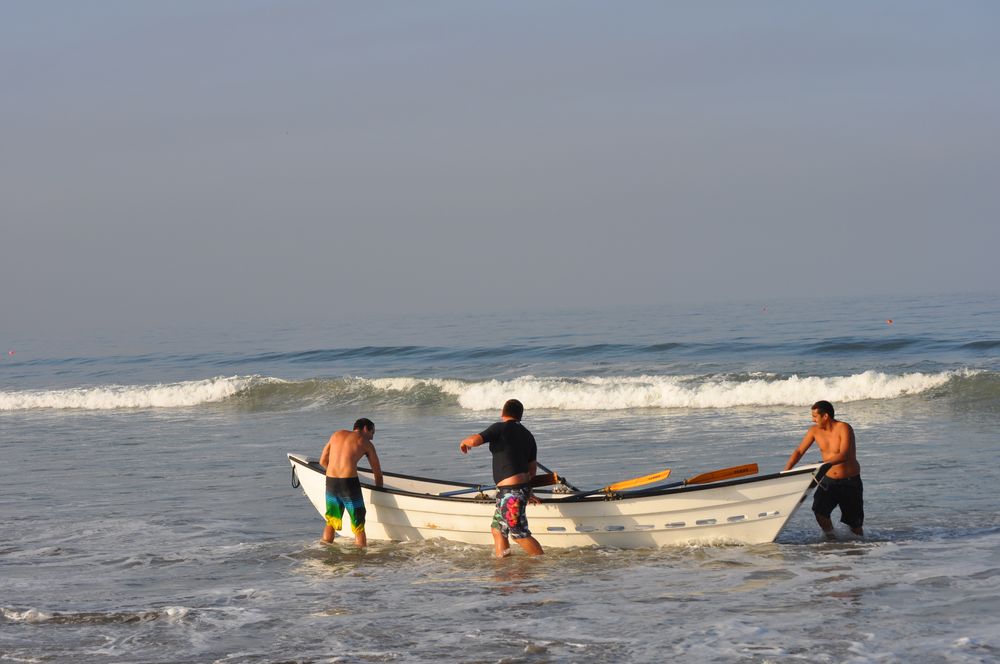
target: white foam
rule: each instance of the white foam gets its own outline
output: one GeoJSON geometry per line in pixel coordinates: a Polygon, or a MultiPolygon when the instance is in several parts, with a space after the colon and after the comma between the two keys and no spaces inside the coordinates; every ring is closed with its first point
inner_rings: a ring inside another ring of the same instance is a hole
{"type": "MultiPolygon", "coordinates": [[[[469,381],[454,379],[403,377],[368,379],[359,377],[349,380],[348,391],[407,394],[430,389],[455,399],[462,408],[473,410],[495,410],[514,395],[532,408],[603,411],[649,408],[724,408],[744,406],[803,406],[822,398],[841,403],[871,399],[881,400],[922,393],[945,384],[954,377],[968,377],[976,372],[911,373],[896,375],[867,371],[847,376],[778,378],[768,374],[748,374],[738,379],[727,376],[665,376],[651,375],[577,378],[524,376],[507,380],[469,381]]],[[[0,391],[0,412],[39,409],[107,410],[133,408],[180,408],[220,402],[262,385],[291,383],[277,378],[254,376],[231,376],[164,384],[131,386],[115,385],[48,390],[0,391]]],[[[336,388],[338,399],[344,395],[336,388]]]]}
{"type": "Polygon", "coordinates": [[[0,609],[0,614],[5,619],[12,622],[37,623],[42,623],[52,619],[52,614],[45,613],[33,608],[30,608],[24,611],[18,611],[4,607],[0,609]]]}
{"type": "Polygon", "coordinates": [[[113,385],[52,390],[0,391],[0,411],[16,411],[34,409],[64,409],[105,410],[129,408],[168,408],[187,407],[223,401],[260,382],[278,382],[278,379],[264,378],[253,376],[232,376],[165,384],[132,386],[126,385],[113,385]]]}
{"type": "Polygon", "coordinates": [[[176,622],[183,620],[190,613],[190,609],[186,607],[174,606],[170,606],[168,607],[164,607],[161,611],[162,615],[169,621],[176,622]]]}
{"type": "Polygon", "coordinates": [[[376,389],[407,391],[429,385],[457,398],[459,405],[469,410],[493,410],[499,408],[505,400],[514,396],[534,408],[569,410],[620,410],[642,408],[723,408],[745,406],[804,406],[823,398],[840,403],[872,399],[881,400],[922,393],[942,385],[958,374],[951,372],[892,375],[873,371],[867,371],[859,374],[833,377],[790,377],[781,379],[755,374],[744,380],[711,376],[640,376],[572,378],[523,376],[514,379],[467,382],[455,380],[404,378],[377,379],[370,381],[376,389]]]}

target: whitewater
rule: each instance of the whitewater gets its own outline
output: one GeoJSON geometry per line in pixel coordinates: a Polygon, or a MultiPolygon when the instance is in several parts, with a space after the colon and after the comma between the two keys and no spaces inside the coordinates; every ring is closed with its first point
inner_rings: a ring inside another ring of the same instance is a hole
{"type": "Polygon", "coordinates": [[[334,380],[295,382],[267,376],[220,376],[204,380],[152,385],[111,385],[52,390],[0,391],[0,411],[43,409],[102,410],[136,408],[183,408],[283,392],[291,399],[298,397],[304,404],[341,399],[361,404],[386,402],[394,398],[419,404],[436,392],[441,403],[453,403],[468,410],[492,410],[511,393],[519,394],[540,409],[571,410],[625,410],[639,408],[722,408],[740,406],[809,405],[809,395],[821,393],[840,403],[873,399],[892,399],[905,395],[917,395],[954,382],[956,388],[982,372],[961,370],[927,374],[918,372],[898,375],[869,371],[849,376],[792,376],[785,378],[772,375],[718,376],[596,376],[576,378],[523,376],[507,380],[470,381],[453,379],[404,377],[372,379],[357,377],[334,380]]]}

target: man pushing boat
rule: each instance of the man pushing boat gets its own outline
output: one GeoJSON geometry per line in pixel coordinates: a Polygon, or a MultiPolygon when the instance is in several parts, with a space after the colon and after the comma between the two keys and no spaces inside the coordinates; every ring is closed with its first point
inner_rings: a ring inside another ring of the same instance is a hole
{"type": "Polygon", "coordinates": [[[830,402],[821,400],[812,405],[811,414],[814,424],[807,432],[798,447],[792,453],[784,470],[791,470],[815,441],[820,449],[824,463],[833,464],[815,491],[812,508],[818,523],[828,538],[833,539],[835,535],[831,517],[833,509],[839,505],[841,512],[841,522],[847,524],[855,535],[863,536],[863,486],[860,475],[861,469],[856,457],[856,444],[854,430],[848,423],[834,419],[834,408],[830,402]]]}
{"type": "Polygon", "coordinates": [[[367,457],[373,473],[376,487],[382,487],[383,479],[379,459],[372,441],[375,431],[374,423],[370,419],[360,418],[355,422],[353,431],[339,430],[332,434],[320,457],[320,464],[326,468],[326,524],[322,538],[325,543],[332,543],[341,526],[345,510],[350,517],[356,544],[360,547],[367,546],[367,538],[364,530],[366,511],[357,472],[357,465],[362,457],[367,457]]]}
{"type": "Polygon", "coordinates": [[[544,551],[529,530],[525,510],[527,502],[540,502],[531,495],[531,482],[537,471],[537,447],[533,435],[520,422],[523,415],[523,404],[516,399],[510,399],[502,406],[501,421],[495,423],[479,434],[470,435],[460,443],[460,451],[465,455],[472,448],[488,443],[492,455],[492,465],[494,481],[497,487],[496,507],[491,526],[496,556],[503,557],[510,554],[509,535],[530,555],[541,555],[544,551]]]}

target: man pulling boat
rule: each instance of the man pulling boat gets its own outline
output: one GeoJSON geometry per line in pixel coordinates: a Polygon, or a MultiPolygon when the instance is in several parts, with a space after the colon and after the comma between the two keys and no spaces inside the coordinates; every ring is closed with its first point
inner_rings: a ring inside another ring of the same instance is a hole
{"type": "Polygon", "coordinates": [[[821,399],[811,407],[811,415],[815,425],[808,430],[800,444],[792,453],[784,470],[791,470],[815,441],[821,452],[823,461],[833,465],[816,488],[812,508],[818,523],[829,540],[835,538],[835,531],[830,517],[834,508],[839,506],[841,511],[841,522],[847,524],[855,535],[863,536],[863,486],[860,475],[861,469],[856,457],[856,444],[854,430],[848,423],[834,419],[834,408],[830,402],[821,399]]]}
{"type": "MultiPolygon", "coordinates": [[[[482,485],[389,473],[385,482],[375,454],[369,456],[372,468],[357,468],[357,462],[370,447],[375,425],[360,419],[353,432],[337,432],[320,460],[288,454],[293,471],[292,486],[301,485],[312,504],[327,519],[329,528],[337,531],[344,510],[353,517],[356,541],[363,546],[369,535],[381,540],[412,541],[441,538],[474,544],[493,543],[497,557],[510,555],[510,537],[530,555],[543,554],[542,547],[605,546],[616,548],[641,548],[693,544],[738,543],[755,544],[774,541],[812,487],[835,464],[845,463],[823,441],[827,439],[825,429],[811,431],[784,471],[753,479],[758,464],[747,464],[701,473],[671,484],[657,484],[667,477],[670,469],[612,483],[597,490],[579,490],[538,463],[535,437],[520,423],[524,406],[514,398],[503,405],[500,421],[460,442],[461,453],[485,444],[491,445],[494,486],[485,490],[482,485]],[[791,468],[816,439],[829,462],[791,468]],[[345,495],[330,485],[331,478],[360,480],[361,496],[345,495]],[[530,487],[562,482],[572,491],[533,496],[530,487]],[[535,534],[528,527],[525,511],[527,503],[537,504],[532,516],[535,534]],[[333,450],[348,451],[346,468],[341,469],[333,450]],[[371,505],[371,511],[351,512],[349,507],[371,505]],[[489,535],[481,526],[491,517],[489,535]],[[537,469],[548,471],[548,476],[537,476],[537,469]],[[493,499],[484,492],[496,489],[493,499]],[[342,445],[349,440],[359,446],[342,445]]],[[[815,504],[816,517],[829,519],[829,509],[815,504]]],[[[846,423],[837,423],[837,436],[847,427],[851,446],[854,436],[846,423]]],[[[833,417],[814,413],[814,418],[825,427],[833,417]]],[[[846,523],[851,510],[843,501],[839,501],[846,523]]]]}
{"type": "Polygon", "coordinates": [[[349,516],[356,544],[361,547],[368,545],[365,530],[366,510],[356,467],[361,458],[367,457],[373,473],[376,487],[382,487],[383,481],[379,458],[372,441],[375,431],[374,423],[369,418],[360,418],[355,423],[352,431],[340,430],[333,433],[321,454],[320,463],[326,470],[325,516],[326,524],[322,537],[323,542],[332,543],[342,525],[342,521],[345,511],[349,516]]]}
{"type": "Polygon", "coordinates": [[[537,447],[534,437],[520,422],[523,415],[523,404],[516,399],[510,399],[504,405],[501,412],[501,421],[495,423],[482,432],[467,437],[460,443],[460,451],[466,455],[470,449],[488,443],[493,457],[492,465],[494,481],[497,487],[496,509],[491,526],[496,556],[503,557],[510,554],[509,537],[514,539],[529,555],[541,555],[544,551],[529,530],[525,510],[528,501],[538,502],[531,494],[531,483],[537,471],[537,447]]]}

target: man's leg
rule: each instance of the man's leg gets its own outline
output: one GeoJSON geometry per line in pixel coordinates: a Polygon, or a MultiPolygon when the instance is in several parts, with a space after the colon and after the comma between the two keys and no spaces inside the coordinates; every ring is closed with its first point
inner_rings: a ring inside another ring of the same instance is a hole
{"type": "Polygon", "coordinates": [[[495,528],[491,528],[491,532],[493,536],[495,549],[495,554],[497,558],[502,558],[510,554],[510,550],[508,538],[495,528]]]}
{"type": "Polygon", "coordinates": [[[342,527],[342,513],[339,505],[336,500],[332,500],[328,497],[326,517],[326,525],[323,532],[322,541],[326,543],[332,543],[336,536],[336,531],[342,527]]]}
{"type": "Polygon", "coordinates": [[[825,478],[816,489],[813,500],[812,509],[817,522],[823,531],[827,539],[835,539],[835,533],[833,524],[830,518],[833,510],[837,504],[836,496],[832,492],[825,483],[825,478]]]}
{"type": "Polygon", "coordinates": [[[365,530],[365,526],[367,510],[364,502],[360,482],[354,477],[350,482],[350,492],[345,506],[350,518],[353,532],[355,537],[355,543],[359,548],[363,548],[367,546],[367,538],[365,530]]]}
{"type": "Polygon", "coordinates": [[[836,537],[833,524],[830,518],[814,512],[817,522],[823,531],[827,539],[835,539],[836,537]]]}
{"type": "Polygon", "coordinates": [[[517,539],[516,537],[514,541],[520,545],[524,551],[533,556],[540,555],[544,553],[540,545],[534,537],[531,536],[517,539]]]}
{"type": "Polygon", "coordinates": [[[336,531],[342,527],[343,505],[337,494],[337,478],[326,477],[326,486],[325,501],[326,505],[325,516],[326,525],[323,532],[322,541],[326,543],[332,543],[336,536],[336,531]]]}
{"type": "Polygon", "coordinates": [[[840,503],[841,511],[841,519],[851,530],[857,536],[864,537],[863,526],[864,517],[863,500],[863,484],[861,478],[857,477],[845,494],[840,503]]]}
{"type": "Polygon", "coordinates": [[[355,539],[355,543],[359,548],[363,548],[367,546],[367,538],[365,528],[365,510],[363,506],[360,508],[350,509],[349,513],[351,519],[352,529],[355,539]]]}
{"type": "Polygon", "coordinates": [[[526,512],[527,504],[530,498],[530,490],[526,491],[521,490],[518,494],[516,501],[512,506],[517,509],[512,509],[508,514],[511,519],[510,524],[510,532],[514,539],[525,552],[532,556],[542,555],[543,551],[536,539],[532,536],[528,527],[526,512]]]}

